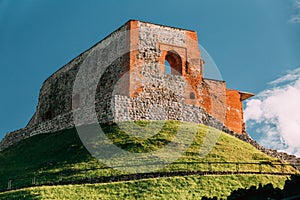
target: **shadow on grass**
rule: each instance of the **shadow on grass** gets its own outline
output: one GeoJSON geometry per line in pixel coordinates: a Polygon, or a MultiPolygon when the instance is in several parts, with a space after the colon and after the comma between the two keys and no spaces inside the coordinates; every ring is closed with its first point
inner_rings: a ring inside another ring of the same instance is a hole
{"type": "Polygon", "coordinates": [[[36,200],[41,199],[39,195],[35,194],[33,194],[29,191],[18,191],[14,192],[7,192],[0,194],[0,199],[3,200],[20,200],[18,199],[27,200],[36,200]]]}
{"type": "MultiPolygon", "coordinates": [[[[286,181],[283,189],[275,188],[272,184],[268,184],[263,186],[260,184],[258,188],[256,186],[252,186],[248,189],[239,189],[232,192],[227,198],[227,199],[232,200],[255,200],[276,199],[300,199],[300,192],[299,188],[300,184],[300,176],[294,175],[292,175],[290,179],[286,181]]],[[[217,199],[217,197],[209,198],[207,197],[203,197],[202,200],[217,199]]]]}

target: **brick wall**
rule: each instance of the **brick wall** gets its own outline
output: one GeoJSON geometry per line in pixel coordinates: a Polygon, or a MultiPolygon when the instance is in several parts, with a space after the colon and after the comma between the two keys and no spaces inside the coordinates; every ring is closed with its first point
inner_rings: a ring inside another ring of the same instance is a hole
{"type": "Polygon", "coordinates": [[[241,98],[240,95],[239,91],[227,89],[226,92],[226,104],[227,108],[226,113],[226,118],[225,125],[229,127],[230,127],[230,129],[238,133],[242,133],[245,132],[244,128],[243,117],[243,112],[242,103],[240,99],[241,98]]]}

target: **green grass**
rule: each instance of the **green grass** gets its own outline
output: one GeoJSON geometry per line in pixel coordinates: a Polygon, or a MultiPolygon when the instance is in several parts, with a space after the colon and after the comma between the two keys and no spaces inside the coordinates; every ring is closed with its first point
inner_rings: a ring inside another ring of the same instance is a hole
{"type": "MultiPolygon", "coordinates": [[[[37,135],[22,141],[12,146],[0,153],[0,174],[1,178],[0,183],[0,189],[7,187],[8,180],[12,180],[12,186],[17,187],[23,185],[30,185],[33,177],[36,177],[35,182],[39,184],[47,182],[56,182],[62,180],[74,180],[89,177],[109,176],[111,175],[126,174],[126,172],[105,168],[106,166],[98,160],[92,157],[83,145],[77,134],[75,128],[67,130],[52,133],[37,135]]],[[[199,156],[199,152],[206,134],[218,134],[219,130],[211,129],[208,133],[208,127],[190,123],[185,123],[174,121],[137,121],[133,127],[133,122],[125,122],[118,126],[115,124],[103,124],[102,128],[106,134],[116,145],[129,152],[144,153],[155,151],[165,146],[171,141],[175,141],[179,149],[184,147],[184,144],[175,136],[179,129],[188,136],[196,131],[196,134],[193,142],[185,152],[175,162],[268,162],[279,163],[278,159],[270,157],[254,148],[254,147],[227,134],[222,132],[217,142],[207,156],[203,158],[199,156]],[[145,138],[135,137],[127,134],[129,130],[136,129],[137,134],[140,126],[143,128],[143,133],[149,137],[145,138]],[[152,134],[157,130],[157,134],[152,134]]],[[[235,178],[237,177],[249,177],[249,184],[257,185],[260,182],[268,182],[281,183],[289,177],[285,176],[281,177],[275,176],[227,176],[230,178],[224,180],[224,185],[221,180],[218,184],[221,189],[228,182],[234,180],[239,188],[244,185],[235,178]]],[[[171,164],[158,171],[165,171],[184,170],[187,165],[179,165],[171,164]]],[[[235,165],[212,165],[213,170],[235,170],[235,165]]],[[[188,170],[207,170],[207,165],[199,164],[190,164],[188,170]]],[[[251,165],[241,165],[239,171],[258,171],[257,166],[251,165]]],[[[263,165],[263,171],[280,171],[280,166],[263,165]]],[[[77,190],[89,191],[85,186],[65,186],[68,191],[79,189],[77,190]]],[[[98,184],[94,186],[100,188],[108,186],[108,190],[113,190],[114,184],[98,184]]],[[[44,187],[25,190],[31,194],[35,191],[40,194],[44,187]]],[[[171,156],[167,153],[163,153],[158,155],[162,160],[171,156]]],[[[184,182],[191,179],[188,177],[174,178],[184,182]]],[[[296,172],[293,168],[289,167],[285,167],[285,172],[296,172]]],[[[53,192],[62,187],[55,187],[48,190],[53,192]]],[[[154,179],[159,182],[165,180],[174,180],[172,179],[154,179]]],[[[224,190],[222,194],[228,194],[228,190],[224,190]]],[[[223,180],[222,176],[215,179],[223,180]]],[[[126,182],[124,186],[133,182],[126,182]]],[[[63,191],[57,193],[62,196],[63,191]]],[[[137,180],[136,184],[143,183],[137,180]]],[[[149,161],[154,159],[150,156],[149,161]]],[[[91,184],[88,188],[92,188],[91,184]]]]}
{"type": "Polygon", "coordinates": [[[201,197],[205,196],[210,198],[216,196],[220,198],[225,198],[230,195],[231,192],[239,188],[248,188],[253,185],[266,184],[272,182],[274,187],[278,187],[282,189],[285,181],[287,177],[279,176],[255,175],[229,175],[225,176],[192,176],[152,179],[143,180],[101,184],[68,185],[64,186],[46,186],[22,189],[17,191],[12,191],[0,193],[0,199],[6,200],[17,199],[99,199],[177,199],[201,199],[201,197]]]}

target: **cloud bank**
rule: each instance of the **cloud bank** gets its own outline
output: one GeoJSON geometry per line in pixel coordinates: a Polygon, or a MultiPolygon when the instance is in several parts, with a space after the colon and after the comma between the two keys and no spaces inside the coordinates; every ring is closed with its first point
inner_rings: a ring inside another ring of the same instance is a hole
{"type": "Polygon", "coordinates": [[[294,10],[294,14],[292,15],[290,20],[288,20],[292,23],[300,23],[300,1],[298,0],[294,0],[293,3],[294,1],[293,6],[294,10]]]}
{"type": "Polygon", "coordinates": [[[269,83],[270,88],[260,92],[257,96],[246,102],[245,115],[245,120],[249,129],[254,130],[260,135],[258,142],[262,144],[263,146],[280,150],[300,157],[300,68],[288,72],[283,76],[269,83]]]}

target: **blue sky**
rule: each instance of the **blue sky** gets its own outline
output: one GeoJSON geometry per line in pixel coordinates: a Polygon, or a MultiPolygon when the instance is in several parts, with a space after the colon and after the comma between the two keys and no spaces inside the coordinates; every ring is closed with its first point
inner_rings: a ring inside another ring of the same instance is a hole
{"type": "MultiPolygon", "coordinates": [[[[0,0],[0,87],[1,91],[0,106],[0,138],[10,131],[24,127],[34,113],[37,104],[39,90],[44,80],[69,61],[123,24],[130,19],[135,19],[193,30],[197,31],[200,44],[207,50],[217,65],[228,87],[258,94],[270,87],[269,82],[275,80],[300,67],[300,4],[295,0],[253,0],[249,1],[233,0],[209,0],[161,1],[153,0],[149,1],[133,0],[124,1],[114,0],[107,1],[87,0],[83,1],[75,0],[0,0]]],[[[249,132],[254,137],[258,136],[257,129],[252,128],[249,132]]]]}

